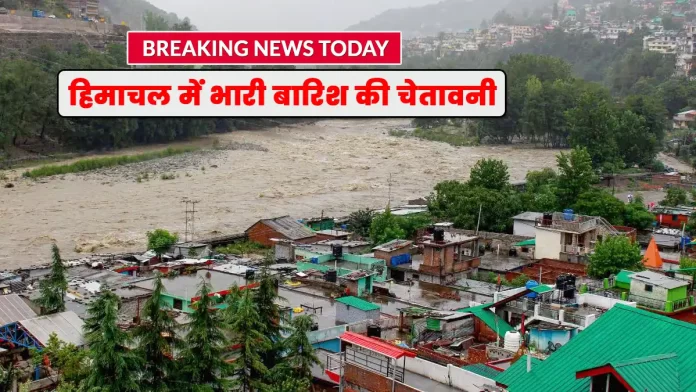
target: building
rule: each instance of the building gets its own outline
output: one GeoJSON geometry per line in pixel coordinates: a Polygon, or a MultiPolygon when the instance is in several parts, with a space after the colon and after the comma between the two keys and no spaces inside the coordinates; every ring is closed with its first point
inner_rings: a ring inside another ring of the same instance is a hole
{"type": "Polygon", "coordinates": [[[80,347],[84,345],[83,326],[83,322],[72,310],[54,314],[34,317],[26,319],[15,320],[11,322],[0,326],[0,345],[8,343],[13,346],[39,350],[40,351],[49,344],[50,335],[54,332],[61,341],[80,347]]]}
{"type": "Polygon", "coordinates": [[[693,126],[696,119],[696,110],[689,110],[683,112],[677,113],[673,118],[673,129],[688,129],[693,126]]]}
{"type": "Polygon", "coordinates": [[[577,15],[576,10],[572,9],[568,10],[567,10],[565,17],[565,20],[572,22],[575,22],[577,19],[577,15]]]}
{"type": "Polygon", "coordinates": [[[419,280],[437,284],[448,284],[463,278],[470,271],[477,268],[480,264],[478,241],[479,237],[447,232],[436,228],[432,236],[427,236],[418,244],[423,247],[423,262],[418,266],[419,280]]]}
{"type": "Polygon", "coordinates": [[[349,296],[345,297],[337,298],[336,311],[336,324],[349,324],[361,321],[368,320],[378,321],[380,318],[380,306],[353,296],[349,296]]]}
{"type": "Polygon", "coordinates": [[[342,254],[350,254],[359,255],[369,253],[371,249],[371,244],[366,241],[333,240],[323,240],[311,244],[307,247],[312,251],[323,253],[332,253],[335,247],[340,246],[342,250],[342,254]]]}
{"type": "Polygon", "coordinates": [[[694,308],[696,308],[693,297],[688,294],[689,283],[687,281],[676,279],[651,271],[642,271],[629,275],[630,281],[630,287],[628,296],[628,300],[636,303],[641,308],[686,321],[693,319],[691,318],[685,319],[686,314],[680,313],[693,313],[694,308]]]}
{"type": "MultiPolygon", "coordinates": [[[[198,300],[197,293],[202,280],[206,280],[211,285],[211,291],[210,295],[215,297],[216,308],[225,308],[224,297],[229,293],[229,288],[236,285],[243,289],[256,287],[258,283],[248,283],[245,276],[237,275],[214,270],[202,269],[193,274],[176,276],[172,278],[163,278],[162,281],[164,288],[161,299],[160,306],[177,310],[187,313],[191,313],[195,310],[190,306],[198,300]]],[[[149,279],[132,284],[135,286],[150,290],[154,290],[154,279],[149,279]]]]}
{"type": "Polygon", "coordinates": [[[328,240],[348,240],[352,233],[340,230],[327,229],[323,230],[316,231],[317,241],[328,240]]]}
{"type": "Polygon", "coordinates": [[[317,238],[314,231],[289,216],[283,216],[275,218],[259,220],[245,231],[250,241],[256,242],[269,247],[274,245],[273,239],[281,239],[290,240],[297,243],[310,244],[308,243],[316,242],[317,238]]]}
{"type": "Polygon", "coordinates": [[[203,257],[210,257],[212,253],[212,249],[209,245],[201,243],[185,242],[181,242],[183,243],[178,243],[173,246],[169,253],[173,254],[174,258],[182,257],[186,258],[203,257]]]}
{"type": "Polygon", "coordinates": [[[525,212],[520,214],[513,217],[513,235],[519,236],[530,237],[535,237],[536,231],[536,221],[542,217],[544,213],[534,212],[525,212]]]}
{"type": "Polygon", "coordinates": [[[81,16],[85,16],[91,18],[96,18],[99,14],[99,0],[65,0],[65,4],[66,8],[70,11],[77,17],[81,16]]]}
{"type": "Polygon", "coordinates": [[[680,44],[678,37],[674,34],[654,34],[654,35],[643,37],[643,49],[664,54],[675,54],[680,44]]]}
{"type": "Polygon", "coordinates": [[[545,361],[528,364],[526,358],[521,358],[494,380],[508,392],[547,391],[565,391],[570,392],[603,391],[625,392],[630,391],[693,391],[696,386],[696,373],[690,368],[696,359],[696,352],[688,342],[696,341],[696,325],[683,322],[618,303],[594,323],[567,343],[564,347],[551,355],[545,361]]]}
{"type": "Polygon", "coordinates": [[[571,262],[585,262],[587,257],[594,249],[595,244],[603,237],[609,235],[623,235],[623,233],[612,226],[601,217],[595,217],[579,215],[570,212],[564,213],[543,214],[542,218],[537,219],[535,230],[535,259],[553,259],[571,262]]]}
{"type": "Polygon", "coordinates": [[[411,247],[413,243],[412,241],[396,239],[378,246],[372,249],[374,253],[374,257],[386,261],[388,266],[406,263],[411,261],[411,247]]]}
{"type": "Polygon", "coordinates": [[[656,216],[656,221],[660,226],[678,229],[682,229],[682,226],[687,223],[690,216],[692,214],[696,211],[693,207],[679,206],[677,207],[657,207],[653,209],[653,212],[656,216]]]}
{"type": "Polygon", "coordinates": [[[0,325],[4,325],[15,322],[20,320],[29,319],[37,316],[37,313],[17,294],[0,295],[0,325]]]}
{"type": "Polygon", "coordinates": [[[373,291],[373,285],[375,278],[376,272],[360,270],[351,272],[337,277],[340,284],[346,287],[348,294],[359,296],[370,295],[373,291]]]}
{"type": "Polygon", "coordinates": [[[333,230],[335,226],[335,219],[330,217],[320,217],[318,218],[311,218],[306,220],[302,222],[311,229],[315,231],[328,230],[333,230]]]}

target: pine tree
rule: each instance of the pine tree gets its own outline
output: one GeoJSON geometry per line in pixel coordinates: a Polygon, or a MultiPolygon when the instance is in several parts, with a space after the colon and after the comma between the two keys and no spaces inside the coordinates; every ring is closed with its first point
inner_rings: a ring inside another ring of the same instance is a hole
{"type": "Polygon", "coordinates": [[[281,319],[280,308],[276,302],[284,299],[278,296],[277,287],[277,282],[268,272],[267,262],[262,271],[259,287],[254,293],[254,301],[258,311],[258,315],[262,325],[261,332],[269,339],[271,346],[269,350],[262,355],[263,361],[268,369],[273,368],[280,359],[280,356],[283,351],[283,347],[282,334],[284,330],[281,324],[281,319]]]}
{"type": "Polygon", "coordinates": [[[181,341],[178,336],[177,325],[166,309],[160,308],[160,302],[164,288],[160,274],[155,278],[153,294],[144,305],[141,316],[141,324],[134,330],[134,337],[138,345],[136,352],[143,361],[142,376],[142,387],[148,391],[163,392],[177,389],[171,386],[177,375],[173,354],[173,350],[181,345],[181,341]]]}
{"type": "Polygon", "coordinates": [[[197,294],[200,298],[195,305],[195,311],[189,315],[190,321],[181,360],[183,372],[186,381],[196,388],[203,388],[215,391],[226,390],[228,382],[224,379],[231,373],[231,366],[222,358],[227,346],[227,340],[221,327],[224,323],[220,314],[212,309],[214,305],[210,285],[204,280],[197,294]]]}
{"type": "Polygon", "coordinates": [[[232,336],[231,340],[232,346],[239,346],[239,354],[232,365],[235,376],[233,383],[234,390],[246,392],[262,391],[266,386],[261,379],[268,374],[268,368],[263,362],[262,355],[272,348],[271,340],[263,332],[265,327],[259,315],[258,309],[255,303],[255,296],[253,292],[247,289],[238,294],[238,301],[235,307],[235,312],[229,314],[229,330],[232,336]]]}
{"type": "Polygon", "coordinates": [[[87,391],[112,392],[135,392],[140,391],[137,375],[141,366],[141,362],[135,353],[126,346],[130,343],[130,338],[127,333],[121,330],[117,324],[119,301],[118,297],[110,290],[103,290],[98,300],[92,303],[87,311],[88,316],[85,325],[85,338],[89,351],[90,364],[89,374],[83,381],[83,389],[87,391]]]}
{"type": "Polygon", "coordinates": [[[64,297],[68,287],[66,275],[66,269],[60,257],[59,249],[56,244],[53,244],[52,251],[52,262],[51,271],[48,277],[40,283],[40,297],[37,302],[43,308],[43,314],[51,314],[65,311],[65,306],[64,297]]]}
{"type": "Polygon", "coordinates": [[[292,322],[293,331],[286,340],[287,356],[286,354],[285,361],[292,370],[296,378],[303,379],[311,381],[312,377],[312,367],[321,363],[316,355],[313,347],[307,335],[311,330],[313,323],[312,316],[304,315],[294,318],[292,322]]]}

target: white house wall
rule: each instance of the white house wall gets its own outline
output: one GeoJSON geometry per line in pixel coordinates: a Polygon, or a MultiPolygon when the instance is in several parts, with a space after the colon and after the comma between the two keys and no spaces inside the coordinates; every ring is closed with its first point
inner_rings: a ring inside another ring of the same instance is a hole
{"type": "Polygon", "coordinates": [[[558,259],[561,251],[561,233],[559,232],[540,229],[541,228],[536,228],[535,233],[535,259],[541,259],[545,258],[554,259],[558,259]]]}

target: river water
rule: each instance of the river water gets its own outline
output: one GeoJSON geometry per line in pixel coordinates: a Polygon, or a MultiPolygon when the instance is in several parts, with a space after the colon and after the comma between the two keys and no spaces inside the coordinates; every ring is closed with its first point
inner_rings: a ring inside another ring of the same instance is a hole
{"type": "MultiPolygon", "coordinates": [[[[197,200],[195,227],[197,237],[201,237],[242,231],[259,219],[287,215],[299,218],[317,216],[340,216],[360,208],[383,208],[388,201],[390,173],[392,177],[392,205],[429,194],[435,184],[445,179],[467,179],[471,165],[483,157],[503,159],[509,166],[512,180],[523,179],[526,171],[555,166],[555,150],[505,146],[455,147],[442,143],[388,136],[388,130],[408,128],[408,121],[399,119],[371,120],[350,120],[334,119],[308,125],[214,135],[190,143],[210,146],[215,138],[220,149],[206,153],[189,154],[101,171],[47,178],[36,181],[18,178],[20,171],[4,172],[14,184],[14,188],[0,188],[0,269],[11,269],[44,263],[50,260],[50,244],[57,241],[64,258],[80,257],[86,254],[144,250],[145,233],[158,227],[183,233],[185,226],[184,197],[197,200]],[[167,180],[160,179],[162,173],[175,174],[176,178],[167,180]],[[225,148],[232,143],[253,148],[225,148]],[[144,172],[149,172],[148,179],[137,182],[144,172]]],[[[140,147],[118,153],[138,152],[155,147],[140,147]]]]}

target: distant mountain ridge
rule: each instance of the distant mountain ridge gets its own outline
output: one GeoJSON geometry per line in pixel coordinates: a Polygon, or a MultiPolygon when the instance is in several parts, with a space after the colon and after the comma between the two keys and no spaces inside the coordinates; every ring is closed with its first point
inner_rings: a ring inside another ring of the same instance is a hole
{"type": "Polygon", "coordinates": [[[552,4],[552,0],[445,0],[437,3],[418,7],[413,7],[388,10],[368,20],[351,26],[346,30],[379,31],[402,31],[405,39],[415,36],[434,36],[441,32],[456,31],[465,31],[472,28],[478,28],[483,20],[490,20],[498,11],[505,9],[511,13],[524,9],[531,10],[539,6],[552,4]]]}
{"type": "Polygon", "coordinates": [[[176,13],[171,13],[161,9],[144,0],[100,0],[100,7],[105,13],[111,17],[112,23],[117,24],[124,22],[133,30],[144,30],[144,26],[143,17],[148,10],[154,14],[163,16],[171,25],[180,21],[176,13]]]}

